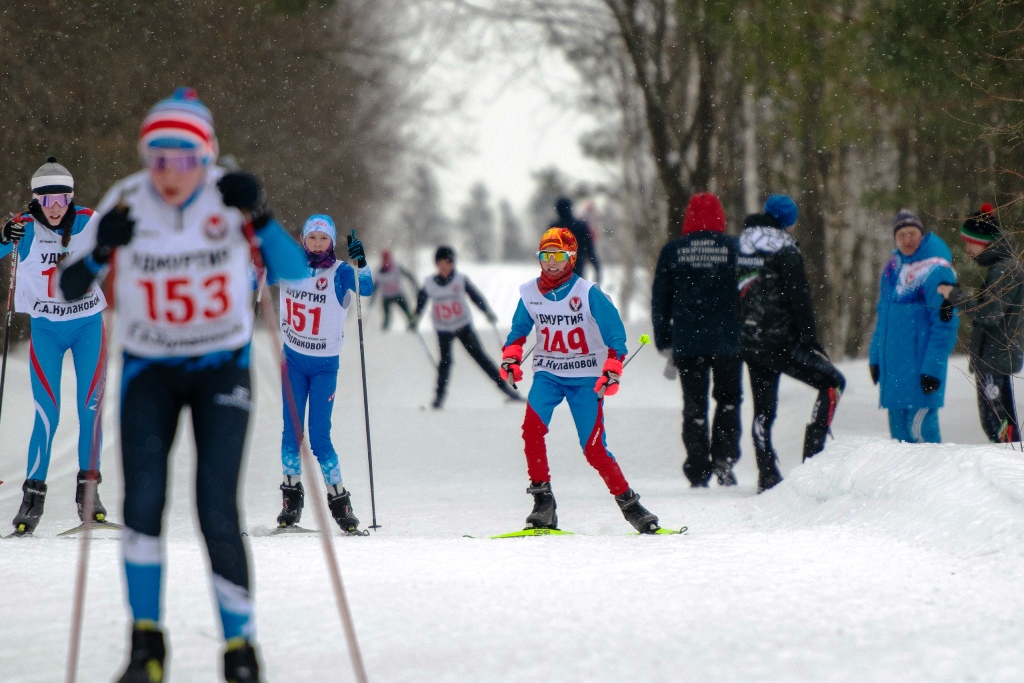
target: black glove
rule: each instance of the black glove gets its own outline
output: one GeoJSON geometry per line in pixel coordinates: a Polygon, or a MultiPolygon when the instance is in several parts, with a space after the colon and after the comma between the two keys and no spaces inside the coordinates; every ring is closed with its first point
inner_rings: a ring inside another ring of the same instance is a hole
{"type": "Polygon", "coordinates": [[[938,390],[941,385],[941,381],[940,379],[925,374],[920,375],[920,380],[922,391],[926,394],[930,394],[938,390]]]}
{"type": "Polygon", "coordinates": [[[880,375],[880,368],[878,364],[870,364],[869,369],[872,381],[875,386],[879,383],[880,375]]]}
{"type": "Polygon", "coordinates": [[[364,248],[361,242],[356,238],[354,228],[347,238],[349,259],[357,261],[357,266],[361,268],[367,265],[364,248]]]}
{"type": "Polygon", "coordinates": [[[221,193],[225,206],[232,207],[248,213],[254,229],[259,230],[267,225],[272,217],[272,213],[268,206],[262,184],[254,175],[239,171],[225,174],[217,183],[218,188],[221,193]]]}
{"type": "Polygon", "coordinates": [[[0,243],[7,244],[13,241],[19,240],[24,237],[26,230],[24,223],[16,222],[22,216],[16,216],[9,219],[0,232],[0,243]]]}
{"type": "Polygon", "coordinates": [[[96,240],[97,245],[93,252],[93,259],[99,264],[105,264],[109,259],[115,248],[128,244],[132,240],[134,233],[135,221],[131,218],[128,206],[119,205],[104,215],[98,224],[96,240]]]}

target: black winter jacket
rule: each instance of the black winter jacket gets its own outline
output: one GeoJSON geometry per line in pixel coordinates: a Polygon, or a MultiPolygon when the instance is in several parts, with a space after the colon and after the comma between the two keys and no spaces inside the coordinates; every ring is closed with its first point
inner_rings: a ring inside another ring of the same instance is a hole
{"type": "Polygon", "coordinates": [[[743,352],[762,352],[787,351],[797,346],[821,349],[817,336],[809,284],[807,280],[804,263],[795,239],[779,227],[773,217],[762,214],[748,216],[740,239],[740,252],[738,258],[740,301],[740,345],[743,352]]]}
{"type": "Polygon", "coordinates": [[[674,358],[678,360],[688,356],[737,356],[739,352],[738,294],[736,264],[738,244],[735,237],[708,231],[697,231],[672,240],[662,248],[652,286],[652,321],[656,346],[659,350],[672,349],[674,358]]]}

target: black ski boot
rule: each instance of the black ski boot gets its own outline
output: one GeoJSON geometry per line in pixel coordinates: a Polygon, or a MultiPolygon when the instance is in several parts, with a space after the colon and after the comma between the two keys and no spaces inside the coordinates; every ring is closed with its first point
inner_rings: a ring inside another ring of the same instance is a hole
{"type": "Polygon", "coordinates": [[[277,519],[279,527],[288,527],[296,525],[300,520],[304,504],[304,490],[300,480],[293,485],[286,483],[282,483],[279,488],[282,492],[283,502],[282,510],[277,519]]]}
{"type": "Polygon", "coordinates": [[[47,489],[47,484],[42,480],[28,479],[23,484],[23,498],[20,508],[13,521],[17,536],[31,534],[38,524],[43,513],[44,505],[47,489]]]}
{"type": "Polygon", "coordinates": [[[163,634],[156,626],[142,627],[136,625],[132,631],[130,660],[122,676],[118,679],[117,683],[162,683],[164,679],[164,665],[166,653],[163,634]]]}
{"type": "Polygon", "coordinates": [[[327,500],[329,508],[334,519],[342,530],[346,533],[352,534],[356,534],[360,533],[358,528],[359,520],[354,514],[352,506],[349,492],[343,487],[339,493],[336,486],[332,486],[328,488],[327,500]],[[336,493],[331,493],[332,489],[336,493]]]}
{"type": "Polygon", "coordinates": [[[828,427],[819,426],[813,423],[807,425],[805,432],[803,451],[803,461],[805,461],[825,449],[824,448],[828,434],[828,427]]]}
{"type": "Polygon", "coordinates": [[[260,683],[258,656],[254,647],[249,641],[239,639],[237,643],[230,641],[224,655],[224,677],[227,683],[260,683]]]}
{"type": "Polygon", "coordinates": [[[614,497],[626,519],[639,533],[655,533],[659,528],[658,517],[649,511],[639,503],[640,496],[631,489],[627,489],[627,491],[614,497]]]}
{"type": "MultiPolygon", "coordinates": [[[[90,477],[90,472],[85,470],[79,470],[77,477],[76,497],[75,498],[77,506],[79,518],[84,524],[85,520],[85,497],[86,485],[90,477]]],[[[106,521],[107,511],[101,502],[98,492],[98,486],[102,481],[102,477],[100,471],[95,471],[95,476],[96,488],[94,494],[92,516],[92,521],[101,523],[106,521]]]]}
{"type": "Polygon", "coordinates": [[[737,481],[732,468],[732,463],[727,460],[722,460],[714,463],[712,467],[712,473],[716,476],[719,486],[728,487],[737,485],[737,481]]]}
{"type": "Polygon", "coordinates": [[[532,482],[526,492],[534,496],[534,506],[532,511],[526,519],[526,529],[537,528],[558,529],[557,515],[556,511],[557,505],[551,489],[550,482],[532,482]]]}
{"type": "Polygon", "coordinates": [[[770,489],[783,481],[783,477],[779,471],[776,463],[773,458],[772,461],[763,465],[759,461],[758,494],[770,489]]]}

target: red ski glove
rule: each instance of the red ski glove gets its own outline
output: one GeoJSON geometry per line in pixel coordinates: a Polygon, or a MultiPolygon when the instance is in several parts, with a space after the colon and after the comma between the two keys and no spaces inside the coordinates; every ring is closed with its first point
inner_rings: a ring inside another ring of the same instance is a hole
{"type": "Polygon", "coordinates": [[[522,380],[524,376],[520,366],[522,362],[523,354],[522,346],[517,344],[510,344],[503,349],[503,357],[499,372],[502,379],[508,382],[510,373],[512,377],[512,385],[522,380]]]}
{"type": "Polygon", "coordinates": [[[596,382],[594,389],[600,396],[603,387],[604,389],[604,396],[611,396],[616,394],[619,389],[619,380],[623,371],[623,365],[621,361],[610,357],[606,361],[602,370],[602,375],[596,382]]]}

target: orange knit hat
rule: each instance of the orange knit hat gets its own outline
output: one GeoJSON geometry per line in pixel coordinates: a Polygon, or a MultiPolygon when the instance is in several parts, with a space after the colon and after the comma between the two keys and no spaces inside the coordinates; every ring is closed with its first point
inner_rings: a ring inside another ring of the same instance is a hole
{"type": "Polygon", "coordinates": [[[561,227],[554,227],[547,230],[542,236],[539,247],[539,251],[565,251],[570,253],[570,269],[575,267],[578,246],[576,239],[569,229],[561,227]]]}

